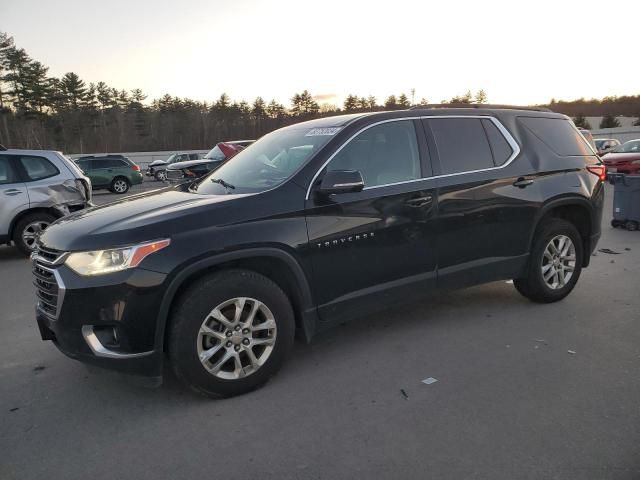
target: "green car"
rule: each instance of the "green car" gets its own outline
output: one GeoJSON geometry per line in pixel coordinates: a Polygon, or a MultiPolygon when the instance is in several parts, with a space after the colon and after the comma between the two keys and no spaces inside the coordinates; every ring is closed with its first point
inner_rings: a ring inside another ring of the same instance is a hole
{"type": "Polygon", "coordinates": [[[100,157],[88,156],[78,158],[75,162],[91,180],[93,189],[107,189],[116,194],[123,194],[127,192],[132,185],[136,185],[143,182],[143,177],[139,166],[126,157],[119,155],[105,156],[100,157]]]}

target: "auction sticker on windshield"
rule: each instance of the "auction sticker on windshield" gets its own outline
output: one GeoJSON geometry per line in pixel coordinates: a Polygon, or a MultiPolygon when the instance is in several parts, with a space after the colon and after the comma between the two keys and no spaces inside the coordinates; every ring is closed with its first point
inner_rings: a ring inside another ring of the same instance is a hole
{"type": "Polygon", "coordinates": [[[327,127],[323,128],[314,128],[309,131],[305,136],[330,136],[334,135],[341,130],[341,127],[327,127]]]}

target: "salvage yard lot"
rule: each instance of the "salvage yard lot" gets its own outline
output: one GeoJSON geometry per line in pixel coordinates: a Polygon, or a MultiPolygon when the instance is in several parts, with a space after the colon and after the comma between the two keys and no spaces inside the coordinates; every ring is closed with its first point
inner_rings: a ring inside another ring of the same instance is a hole
{"type": "MultiPolygon", "coordinates": [[[[0,479],[77,478],[208,478],[495,478],[628,479],[640,477],[640,383],[640,233],[610,228],[612,187],[608,185],[600,248],[619,254],[597,252],[570,297],[557,304],[539,305],[528,302],[508,283],[500,282],[455,292],[439,293],[370,317],[358,319],[322,335],[309,346],[298,342],[289,362],[275,379],[258,391],[228,400],[210,401],[187,391],[170,375],[160,389],[146,389],[124,383],[110,375],[89,374],[84,366],[61,355],[50,342],[40,341],[33,311],[33,289],[29,263],[11,248],[0,247],[0,479]],[[437,383],[421,383],[432,376],[437,383]]],[[[99,204],[121,197],[100,192],[93,199],[99,204]]]]}

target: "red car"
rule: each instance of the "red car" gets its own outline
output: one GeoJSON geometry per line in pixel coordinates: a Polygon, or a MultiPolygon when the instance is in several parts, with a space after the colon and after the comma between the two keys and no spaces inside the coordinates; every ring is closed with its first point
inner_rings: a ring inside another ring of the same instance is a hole
{"type": "Polygon", "coordinates": [[[604,155],[602,159],[607,169],[607,173],[640,174],[640,139],[635,140],[631,140],[614,148],[604,155]]]}

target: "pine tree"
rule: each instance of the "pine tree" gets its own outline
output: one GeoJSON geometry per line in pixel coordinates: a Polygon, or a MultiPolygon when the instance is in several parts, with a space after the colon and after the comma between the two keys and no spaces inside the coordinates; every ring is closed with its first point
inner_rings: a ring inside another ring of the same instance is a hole
{"type": "Polygon", "coordinates": [[[384,107],[388,110],[393,110],[398,108],[398,104],[395,95],[390,95],[385,101],[384,107]]]}
{"type": "Polygon", "coordinates": [[[274,100],[272,100],[266,108],[266,113],[270,118],[277,119],[285,116],[286,112],[284,106],[274,100]]]}
{"type": "Polygon", "coordinates": [[[319,107],[318,103],[314,100],[311,94],[305,89],[301,94],[296,93],[291,99],[292,105],[291,113],[295,116],[305,116],[317,114],[319,111],[319,107]]]}
{"type": "Polygon", "coordinates": [[[589,130],[591,129],[591,126],[584,115],[580,114],[573,118],[573,121],[577,128],[583,128],[589,130]]]}
{"type": "Polygon", "coordinates": [[[349,94],[345,99],[344,104],[343,102],[343,107],[345,111],[350,112],[355,111],[358,107],[357,102],[358,104],[358,99],[356,95],[349,94]]]}
{"type": "Polygon", "coordinates": [[[487,94],[484,89],[480,89],[476,94],[474,98],[474,103],[479,104],[483,104],[487,103],[487,94]]]}
{"type": "Polygon", "coordinates": [[[408,98],[403,92],[398,98],[398,104],[400,107],[401,108],[408,108],[410,107],[410,103],[408,98]]]}
{"type": "Polygon", "coordinates": [[[59,88],[61,92],[64,107],[76,110],[83,106],[86,99],[87,89],[85,82],[81,80],[77,74],[73,72],[69,72],[62,77],[59,83],[59,88]]]}
{"type": "Polygon", "coordinates": [[[613,128],[620,127],[620,123],[615,116],[611,114],[606,114],[603,118],[599,126],[602,129],[609,128],[613,128]]]}

